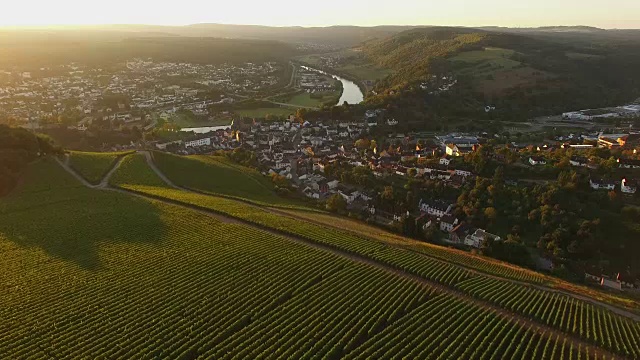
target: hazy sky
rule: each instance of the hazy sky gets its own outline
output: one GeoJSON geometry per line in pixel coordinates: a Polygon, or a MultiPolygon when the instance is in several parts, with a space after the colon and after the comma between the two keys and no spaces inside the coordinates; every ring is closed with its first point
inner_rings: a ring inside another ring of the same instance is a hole
{"type": "Polygon", "coordinates": [[[62,24],[145,24],[180,25],[198,23],[256,24],[277,26],[300,25],[304,26],[355,25],[365,26],[390,24],[429,25],[459,25],[466,26],[493,25],[521,27],[553,25],[587,25],[608,28],[640,28],[640,0],[383,0],[320,0],[312,1],[290,0],[181,0],[175,1],[153,0],[4,0],[0,12],[0,26],[12,26],[62,24]]]}

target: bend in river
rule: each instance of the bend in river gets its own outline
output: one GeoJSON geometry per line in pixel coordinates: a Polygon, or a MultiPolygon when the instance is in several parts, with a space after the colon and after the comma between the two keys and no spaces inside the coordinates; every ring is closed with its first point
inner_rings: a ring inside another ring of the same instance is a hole
{"type": "Polygon", "coordinates": [[[349,104],[357,104],[361,103],[364,99],[364,95],[359,87],[353,82],[336,75],[328,73],[324,71],[309,67],[305,66],[301,66],[302,68],[313,71],[328,75],[338,80],[342,83],[343,91],[337,105],[342,105],[345,101],[349,104]]]}

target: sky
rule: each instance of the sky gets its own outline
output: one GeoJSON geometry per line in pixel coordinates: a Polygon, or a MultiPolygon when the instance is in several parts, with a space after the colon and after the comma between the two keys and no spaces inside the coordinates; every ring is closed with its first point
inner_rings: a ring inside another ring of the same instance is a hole
{"type": "Polygon", "coordinates": [[[198,23],[250,24],[275,26],[386,25],[435,25],[532,27],[554,25],[585,25],[606,28],[640,28],[640,0],[383,0],[325,0],[317,1],[289,0],[182,0],[176,1],[142,0],[5,0],[0,13],[0,27],[63,25],[131,24],[166,25],[184,25],[198,23]]]}

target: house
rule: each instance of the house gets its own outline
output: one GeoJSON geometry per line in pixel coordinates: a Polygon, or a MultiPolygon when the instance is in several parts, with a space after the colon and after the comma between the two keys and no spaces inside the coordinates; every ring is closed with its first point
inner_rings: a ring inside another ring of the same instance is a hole
{"type": "Polygon", "coordinates": [[[394,126],[398,124],[398,121],[394,119],[389,119],[386,121],[387,125],[392,126],[394,126]]]}
{"type": "Polygon", "coordinates": [[[480,248],[480,247],[485,240],[501,241],[501,239],[499,236],[489,233],[482,229],[476,229],[473,233],[466,236],[464,240],[465,245],[471,246],[476,248],[480,248]]]}
{"type": "Polygon", "coordinates": [[[595,179],[591,178],[590,181],[590,187],[595,190],[605,189],[606,190],[613,190],[615,189],[615,185],[613,182],[604,180],[605,179],[595,179]]]}
{"type": "Polygon", "coordinates": [[[600,281],[600,285],[604,287],[606,287],[618,290],[622,290],[621,282],[617,280],[614,280],[608,277],[603,275],[600,281]]]}
{"type": "Polygon", "coordinates": [[[453,208],[453,204],[449,204],[442,201],[438,201],[424,202],[421,198],[419,205],[420,211],[439,218],[443,217],[445,214],[449,214],[453,208]]]}
{"type": "Polygon", "coordinates": [[[637,187],[626,179],[623,179],[621,182],[621,191],[622,193],[631,194],[635,194],[637,190],[637,187]]]}
{"type": "Polygon", "coordinates": [[[575,155],[571,157],[569,163],[571,164],[569,165],[580,167],[586,167],[587,166],[589,161],[588,160],[587,158],[580,156],[575,156],[575,155]]]}
{"type": "Polygon", "coordinates": [[[446,154],[452,156],[458,157],[459,156],[463,156],[470,153],[474,151],[476,145],[470,144],[471,143],[465,144],[457,144],[451,143],[446,145],[446,154]]]}
{"type": "Polygon", "coordinates": [[[175,140],[177,141],[173,141],[165,143],[157,143],[156,146],[159,150],[166,150],[167,147],[171,145],[178,145],[182,144],[182,140],[175,140]]]}
{"type": "Polygon", "coordinates": [[[454,229],[454,228],[458,223],[458,219],[454,216],[450,214],[446,214],[441,218],[440,223],[440,230],[448,233],[454,229]]]}
{"type": "Polygon", "coordinates": [[[338,180],[334,180],[329,182],[328,181],[327,185],[330,190],[334,190],[338,187],[339,183],[339,181],[338,180]]]}
{"type": "Polygon", "coordinates": [[[303,191],[304,194],[309,198],[315,199],[319,199],[320,198],[320,194],[309,187],[306,187],[303,191]]]}
{"type": "Polygon", "coordinates": [[[449,165],[451,161],[450,159],[446,158],[446,156],[442,156],[444,157],[440,158],[439,163],[441,165],[449,166],[449,165]]]}
{"type": "Polygon", "coordinates": [[[462,244],[463,243],[465,238],[468,234],[471,228],[470,226],[463,222],[461,223],[460,223],[452,229],[449,233],[449,242],[460,244],[462,244]]]}
{"type": "Polygon", "coordinates": [[[628,159],[618,158],[617,162],[618,162],[620,168],[640,168],[640,160],[628,159]]]}
{"type": "Polygon", "coordinates": [[[530,157],[529,158],[529,162],[532,166],[541,165],[546,165],[546,161],[543,157],[537,156],[532,156],[530,157]]]}
{"type": "Polygon", "coordinates": [[[186,148],[191,147],[210,146],[211,144],[211,138],[207,137],[207,138],[198,139],[190,141],[185,142],[185,146],[186,148]]]}
{"type": "Polygon", "coordinates": [[[454,171],[454,175],[456,175],[466,177],[472,175],[472,173],[470,171],[458,169],[455,169],[454,171]]]}

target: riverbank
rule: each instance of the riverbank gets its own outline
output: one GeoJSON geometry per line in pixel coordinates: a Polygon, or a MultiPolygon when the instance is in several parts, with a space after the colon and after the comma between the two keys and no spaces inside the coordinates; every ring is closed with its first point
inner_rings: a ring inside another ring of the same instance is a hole
{"type": "Polygon", "coordinates": [[[345,101],[350,104],[358,104],[364,101],[364,93],[363,88],[366,92],[366,89],[362,83],[359,84],[353,80],[349,80],[346,76],[340,76],[342,75],[335,72],[327,71],[317,67],[308,66],[298,62],[298,66],[309,70],[318,72],[332,77],[338,80],[342,83],[342,92],[339,99],[338,104],[339,105],[343,104],[345,101]]]}
{"type": "Polygon", "coordinates": [[[347,72],[333,68],[322,66],[319,64],[315,64],[298,59],[296,60],[292,60],[291,62],[300,66],[306,66],[315,69],[319,69],[325,72],[330,74],[334,74],[352,82],[356,84],[364,96],[365,98],[370,89],[366,86],[364,82],[365,80],[359,77],[347,72]]]}

